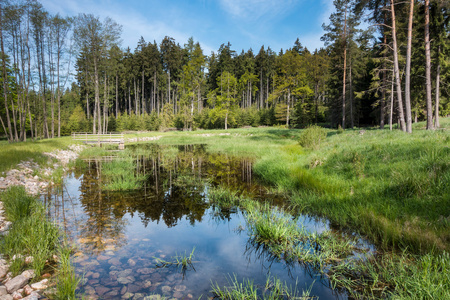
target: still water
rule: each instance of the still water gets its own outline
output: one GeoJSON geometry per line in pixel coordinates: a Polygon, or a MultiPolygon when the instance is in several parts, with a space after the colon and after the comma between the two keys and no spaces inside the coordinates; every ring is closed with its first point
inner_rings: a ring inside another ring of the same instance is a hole
{"type": "MultiPolygon", "coordinates": [[[[328,280],[308,267],[277,259],[250,241],[243,212],[237,208],[225,210],[209,203],[208,191],[211,187],[222,186],[257,200],[270,202],[274,205],[283,205],[283,198],[260,184],[252,173],[252,161],[223,154],[209,153],[204,145],[163,146],[141,145],[128,148],[136,172],[143,176],[138,190],[123,192],[111,191],[104,188],[110,183],[102,171],[104,165],[109,163],[108,158],[87,162],[65,178],[63,188],[49,194],[45,200],[51,206],[51,214],[63,228],[76,249],[72,259],[78,275],[83,278],[79,293],[88,299],[143,299],[150,295],[160,295],[165,298],[192,299],[213,297],[211,285],[230,286],[230,278],[239,280],[251,279],[255,285],[263,290],[268,276],[275,277],[298,290],[311,289],[311,295],[324,299],[343,299],[347,296],[330,289],[328,280]],[[175,265],[162,268],[157,268],[159,260],[174,261],[175,256],[188,255],[194,251],[192,268],[183,271],[175,265]]],[[[308,230],[319,232],[328,229],[328,224],[300,215],[299,220],[308,230]]]]}

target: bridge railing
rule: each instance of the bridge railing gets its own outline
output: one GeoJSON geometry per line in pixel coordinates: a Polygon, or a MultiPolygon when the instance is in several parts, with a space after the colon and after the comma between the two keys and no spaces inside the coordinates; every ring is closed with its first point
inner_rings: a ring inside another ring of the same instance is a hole
{"type": "Polygon", "coordinates": [[[76,132],[77,133],[72,133],[72,139],[74,140],[81,141],[87,144],[94,144],[96,143],[100,144],[115,143],[120,144],[124,144],[124,137],[122,133],[107,133],[99,134],[76,132]]]}

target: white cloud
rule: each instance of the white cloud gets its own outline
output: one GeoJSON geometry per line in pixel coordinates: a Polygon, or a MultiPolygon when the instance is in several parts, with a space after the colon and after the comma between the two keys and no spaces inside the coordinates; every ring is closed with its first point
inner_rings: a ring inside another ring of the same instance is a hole
{"type": "Polygon", "coordinates": [[[220,0],[221,7],[234,17],[241,19],[245,21],[254,21],[263,17],[272,18],[285,13],[289,11],[291,7],[300,1],[296,0],[229,0],[220,0]]]}

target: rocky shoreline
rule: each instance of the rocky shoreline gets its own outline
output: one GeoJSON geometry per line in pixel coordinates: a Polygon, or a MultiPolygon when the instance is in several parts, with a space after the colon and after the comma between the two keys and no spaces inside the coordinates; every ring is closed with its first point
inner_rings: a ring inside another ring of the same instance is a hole
{"type": "MultiPolygon", "coordinates": [[[[60,167],[65,168],[69,162],[76,159],[85,146],[81,145],[71,145],[68,150],[57,150],[50,153],[43,153],[59,161],[51,166],[53,167],[42,168],[36,163],[31,160],[27,161],[23,161],[16,166],[18,167],[5,172],[0,178],[0,191],[7,189],[11,186],[18,185],[23,185],[28,193],[36,196],[44,192],[52,183],[49,179],[54,170],[60,167]]],[[[41,298],[40,293],[48,288],[50,274],[45,274],[41,277],[45,278],[38,282],[31,284],[28,283],[35,277],[33,270],[27,270],[17,276],[13,277],[10,271],[8,262],[4,259],[0,259],[0,300],[37,299],[41,298]]],[[[5,219],[2,201],[0,201],[0,235],[6,235],[11,223],[5,219]]],[[[30,261],[32,257],[24,259],[30,261]]]]}

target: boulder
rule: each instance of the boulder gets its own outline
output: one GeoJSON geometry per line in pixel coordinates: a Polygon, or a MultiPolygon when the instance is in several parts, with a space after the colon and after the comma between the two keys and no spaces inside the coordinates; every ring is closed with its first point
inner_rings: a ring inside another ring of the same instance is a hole
{"type": "Polygon", "coordinates": [[[18,275],[10,280],[5,284],[6,290],[7,288],[8,293],[12,293],[17,290],[23,287],[28,283],[29,280],[30,279],[22,275],[18,275]]]}

